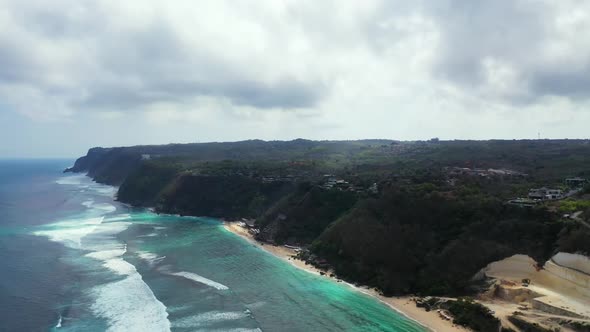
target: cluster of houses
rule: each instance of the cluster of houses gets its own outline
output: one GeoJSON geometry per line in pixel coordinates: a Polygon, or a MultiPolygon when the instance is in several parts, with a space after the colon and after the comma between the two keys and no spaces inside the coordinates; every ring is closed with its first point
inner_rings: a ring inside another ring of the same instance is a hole
{"type": "Polygon", "coordinates": [[[559,200],[568,197],[577,192],[585,186],[590,182],[586,179],[578,177],[573,178],[567,178],[565,181],[566,186],[571,190],[566,193],[560,189],[548,188],[546,187],[530,189],[528,193],[527,198],[516,198],[507,202],[510,204],[524,206],[533,206],[539,203],[544,201],[555,200],[559,200]]]}
{"type": "Polygon", "coordinates": [[[255,225],[255,219],[251,219],[241,218],[243,219],[239,222],[238,223],[239,226],[247,229],[250,234],[255,235],[259,234],[260,233],[260,229],[256,228],[255,225]]]}
{"type": "Polygon", "coordinates": [[[348,190],[352,187],[353,187],[348,181],[341,179],[337,178],[334,176],[330,174],[326,174],[325,176],[324,174],[324,183],[320,185],[320,187],[327,190],[332,189],[348,190]]]}
{"type": "Polygon", "coordinates": [[[562,190],[558,189],[554,189],[543,187],[542,188],[534,189],[530,189],[528,194],[528,198],[534,200],[555,200],[563,198],[564,194],[562,190]]]}
{"type": "Polygon", "coordinates": [[[367,188],[364,188],[360,186],[352,184],[347,181],[343,179],[340,179],[330,174],[326,174],[324,177],[324,181],[319,187],[323,189],[328,190],[336,189],[342,191],[347,191],[359,193],[365,193],[378,194],[378,187],[377,183],[373,183],[372,185],[367,188]]]}

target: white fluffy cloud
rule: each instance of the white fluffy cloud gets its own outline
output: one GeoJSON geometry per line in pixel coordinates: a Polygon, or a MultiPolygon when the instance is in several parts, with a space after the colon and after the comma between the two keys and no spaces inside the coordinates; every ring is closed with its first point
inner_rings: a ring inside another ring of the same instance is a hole
{"type": "Polygon", "coordinates": [[[449,138],[534,137],[539,130],[553,137],[579,137],[587,135],[579,123],[590,119],[586,110],[590,96],[590,4],[584,0],[544,1],[522,0],[475,1],[461,0],[421,1],[299,1],[293,0],[181,1],[82,1],[0,0],[0,112],[11,112],[10,121],[36,121],[47,134],[64,123],[87,128],[90,136],[99,127],[117,128],[126,124],[134,139],[112,132],[107,139],[99,135],[86,137],[80,144],[101,145],[260,138],[270,139],[309,138],[357,138],[376,137],[411,139],[439,136],[449,138]]]}

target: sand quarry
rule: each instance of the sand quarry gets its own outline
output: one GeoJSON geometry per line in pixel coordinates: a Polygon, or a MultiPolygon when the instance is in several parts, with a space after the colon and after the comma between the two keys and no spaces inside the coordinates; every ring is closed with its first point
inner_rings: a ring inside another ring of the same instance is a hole
{"type": "Polygon", "coordinates": [[[590,324],[590,259],[582,255],[563,253],[558,253],[545,263],[542,269],[537,268],[535,261],[530,257],[523,255],[516,255],[488,265],[482,272],[488,277],[496,281],[489,291],[481,295],[480,302],[495,311],[496,316],[501,319],[503,325],[518,331],[517,327],[507,319],[516,312],[519,318],[528,322],[535,323],[550,329],[559,328],[563,331],[576,330],[572,326],[572,322],[586,323],[590,324]]]}

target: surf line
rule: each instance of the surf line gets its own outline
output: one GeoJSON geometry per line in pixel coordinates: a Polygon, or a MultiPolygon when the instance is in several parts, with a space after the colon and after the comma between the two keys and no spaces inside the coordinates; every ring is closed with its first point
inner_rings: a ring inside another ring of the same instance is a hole
{"type": "Polygon", "coordinates": [[[183,272],[162,272],[169,275],[183,278],[202,284],[212,287],[218,290],[229,290],[229,287],[226,286],[222,284],[206,278],[194,273],[182,271],[183,272]]]}

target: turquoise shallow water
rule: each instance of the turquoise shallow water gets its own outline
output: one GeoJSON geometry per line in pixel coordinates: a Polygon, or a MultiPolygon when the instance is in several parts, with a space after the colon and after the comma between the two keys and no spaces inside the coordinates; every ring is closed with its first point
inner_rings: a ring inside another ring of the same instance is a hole
{"type": "MultiPolygon", "coordinates": [[[[218,221],[197,218],[189,219],[169,217],[148,217],[143,220],[158,226],[151,228],[145,224],[141,227],[143,233],[159,235],[141,238],[139,242],[129,241],[129,248],[143,252],[155,253],[164,259],[158,261],[158,266],[175,271],[190,271],[227,286],[229,291],[220,291],[210,287],[185,283],[187,287],[195,287],[206,296],[183,301],[191,301],[194,306],[221,311],[236,311],[249,312],[254,325],[264,330],[291,331],[420,331],[416,324],[397,314],[381,303],[344,285],[323,279],[296,268],[254,246],[224,229],[218,221]],[[173,267],[167,265],[168,260],[174,263],[173,267]],[[173,237],[174,241],[161,240],[173,237]]],[[[172,313],[173,322],[176,315],[172,313]]],[[[177,317],[181,320],[186,317],[177,317]]]]}
{"type": "Polygon", "coordinates": [[[352,331],[425,331],[420,325],[391,310],[383,304],[343,284],[333,282],[298,269],[225,230],[220,222],[215,219],[163,216],[131,208],[112,201],[114,189],[93,183],[83,175],[55,178],[53,190],[60,191],[65,204],[52,220],[40,225],[30,225],[21,229],[13,225],[1,228],[0,242],[11,233],[46,243],[50,251],[45,250],[42,255],[32,250],[22,259],[36,263],[34,273],[54,270],[57,265],[62,274],[49,274],[39,279],[55,278],[50,285],[57,290],[47,302],[45,330],[64,331],[352,331]]]}

